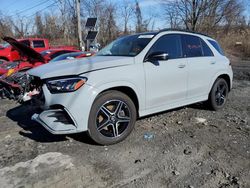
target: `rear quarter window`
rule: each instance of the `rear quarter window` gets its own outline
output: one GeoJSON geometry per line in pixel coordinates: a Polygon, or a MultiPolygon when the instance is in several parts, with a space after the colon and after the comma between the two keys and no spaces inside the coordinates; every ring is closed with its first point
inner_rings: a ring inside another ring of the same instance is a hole
{"type": "Polygon", "coordinates": [[[205,57],[214,56],[213,52],[212,51],[209,47],[202,38],[201,40],[200,38],[201,42],[203,51],[203,54],[205,57]]]}
{"type": "Polygon", "coordinates": [[[211,45],[222,55],[224,56],[224,52],[218,43],[218,42],[212,40],[208,40],[211,45]]]}

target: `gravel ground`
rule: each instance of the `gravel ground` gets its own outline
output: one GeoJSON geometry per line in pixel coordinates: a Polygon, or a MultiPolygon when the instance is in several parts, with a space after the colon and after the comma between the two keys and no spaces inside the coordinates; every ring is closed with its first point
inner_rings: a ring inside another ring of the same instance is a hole
{"type": "Polygon", "coordinates": [[[138,120],[132,134],[124,141],[118,144],[106,147],[96,145],[89,139],[85,133],[76,135],[58,136],[51,135],[41,126],[30,120],[32,109],[28,106],[21,106],[9,100],[0,100],[0,187],[131,187],[153,187],[198,188],[202,187],[213,188],[250,188],[250,182],[250,63],[233,61],[235,76],[234,85],[227,104],[225,108],[218,112],[209,111],[202,103],[176,109],[138,120]]]}

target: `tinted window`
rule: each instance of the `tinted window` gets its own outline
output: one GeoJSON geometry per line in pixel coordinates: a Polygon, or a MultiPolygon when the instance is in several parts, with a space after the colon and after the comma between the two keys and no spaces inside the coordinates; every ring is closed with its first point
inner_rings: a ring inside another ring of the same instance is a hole
{"type": "Polygon", "coordinates": [[[182,50],[181,43],[181,39],[179,35],[175,35],[169,34],[170,35],[166,35],[157,40],[150,50],[150,53],[157,52],[161,52],[168,53],[169,57],[169,59],[174,59],[183,57],[182,56],[182,50]]]}
{"type": "Polygon", "coordinates": [[[49,57],[52,59],[62,54],[73,52],[74,51],[58,51],[60,52],[56,52],[49,57]]]}
{"type": "Polygon", "coordinates": [[[28,40],[24,40],[20,41],[20,42],[25,45],[30,47],[30,41],[28,40]]]}
{"type": "Polygon", "coordinates": [[[202,46],[203,52],[203,56],[214,56],[213,52],[211,50],[207,44],[201,39],[200,39],[202,46]]]}
{"type": "Polygon", "coordinates": [[[77,52],[73,53],[69,53],[63,54],[54,58],[54,59],[49,62],[54,62],[62,60],[71,59],[73,59],[78,56],[84,54],[84,52],[77,52]]]}
{"type": "Polygon", "coordinates": [[[200,38],[195,36],[189,35],[184,35],[184,40],[185,40],[184,44],[184,48],[186,52],[186,57],[199,57],[203,56],[202,47],[200,40],[200,38]]]}
{"type": "Polygon", "coordinates": [[[208,40],[209,42],[220,54],[224,56],[224,53],[222,49],[219,44],[215,41],[211,40],[208,40]]]}
{"type": "Polygon", "coordinates": [[[36,48],[44,48],[45,46],[44,41],[42,40],[34,40],[33,43],[33,47],[36,48]]]}

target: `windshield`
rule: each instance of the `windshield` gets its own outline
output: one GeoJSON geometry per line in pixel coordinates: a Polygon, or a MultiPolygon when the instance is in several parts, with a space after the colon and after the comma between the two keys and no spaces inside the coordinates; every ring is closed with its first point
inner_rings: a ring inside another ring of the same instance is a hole
{"type": "Polygon", "coordinates": [[[154,36],[154,34],[143,34],[139,35],[133,35],[122,37],[114,41],[104,48],[97,53],[97,56],[129,56],[133,57],[140,53],[146,46],[151,40],[154,36]]]}

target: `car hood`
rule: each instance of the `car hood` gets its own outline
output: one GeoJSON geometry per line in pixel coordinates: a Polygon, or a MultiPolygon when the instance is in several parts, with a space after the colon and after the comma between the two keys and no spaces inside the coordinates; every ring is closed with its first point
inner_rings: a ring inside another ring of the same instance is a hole
{"type": "Polygon", "coordinates": [[[40,53],[37,52],[31,48],[14,39],[10,37],[3,37],[2,39],[7,42],[15,49],[19,52],[21,56],[23,56],[27,57],[30,62],[30,63],[35,62],[45,62],[45,60],[40,53]]]}
{"type": "Polygon", "coordinates": [[[41,77],[39,78],[44,79],[56,77],[74,75],[79,75],[83,73],[109,68],[123,66],[129,65],[134,63],[134,59],[133,57],[109,56],[92,56],[92,57],[81,59],[67,60],[59,61],[51,63],[46,64],[30,70],[30,71],[27,72],[31,75],[41,77]]]}

